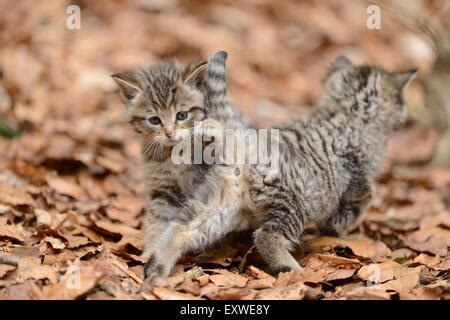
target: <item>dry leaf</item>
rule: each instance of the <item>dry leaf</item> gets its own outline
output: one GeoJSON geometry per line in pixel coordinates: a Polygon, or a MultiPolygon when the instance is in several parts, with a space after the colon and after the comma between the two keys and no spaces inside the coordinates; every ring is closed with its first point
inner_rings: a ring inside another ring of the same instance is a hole
{"type": "Polygon", "coordinates": [[[52,224],[52,218],[51,214],[47,211],[42,209],[36,208],[34,211],[37,221],[37,226],[40,227],[50,227],[52,224]]]}
{"type": "Polygon", "coordinates": [[[434,228],[422,229],[417,231],[404,237],[401,237],[407,246],[414,250],[422,252],[428,252],[437,255],[442,256],[446,256],[450,245],[450,232],[441,228],[437,227],[432,227],[434,228]]]}
{"type": "Polygon", "coordinates": [[[13,206],[22,205],[34,205],[34,201],[30,195],[24,191],[20,190],[21,189],[11,187],[0,183],[0,203],[4,204],[8,204],[13,206]]]}
{"type": "Polygon", "coordinates": [[[82,236],[64,235],[65,239],[66,239],[68,244],[68,248],[77,248],[84,245],[89,244],[92,242],[86,237],[82,236]]]}
{"type": "Polygon", "coordinates": [[[65,300],[74,299],[86,293],[97,285],[102,278],[102,274],[93,268],[80,265],[71,265],[65,275],[59,282],[49,286],[45,286],[43,289],[43,294],[45,299],[58,300],[65,300]]]}
{"type": "Polygon", "coordinates": [[[349,238],[344,239],[329,237],[320,237],[313,240],[307,243],[307,247],[313,248],[319,248],[326,247],[324,248],[346,247],[350,248],[354,254],[361,257],[368,258],[375,262],[380,260],[383,257],[389,256],[391,253],[390,249],[383,243],[379,241],[375,241],[370,239],[358,236],[358,237],[349,238]]]}
{"type": "Polygon", "coordinates": [[[347,293],[345,296],[348,299],[367,300],[391,300],[392,296],[392,293],[386,292],[385,290],[374,287],[360,287],[356,289],[347,293]]]}
{"type": "Polygon", "coordinates": [[[202,300],[202,299],[191,294],[185,293],[183,293],[169,289],[165,288],[160,288],[156,287],[152,289],[152,293],[162,300],[202,300]]]}
{"type": "Polygon", "coordinates": [[[210,276],[210,280],[216,285],[220,287],[245,287],[249,279],[241,275],[230,272],[224,269],[211,269],[207,271],[211,271],[215,273],[219,273],[220,274],[215,274],[210,276]]]}
{"type": "Polygon", "coordinates": [[[111,236],[115,236],[116,237],[121,236],[133,238],[143,238],[143,234],[142,231],[123,225],[119,224],[115,224],[110,222],[104,221],[96,221],[95,220],[94,225],[97,229],[106,233],[111,236]]]}
{"type": "Polygon", "coordinates": [[[16,269],[16,266],[1,264],[0,265],[0,278],[3,278],[6,274],[15,269],[16,269]]]}
{"type": "Polygon", "coordinates": [[[7,239],[22,243],[23,243],[25,239],[25,235],[22,226],[18,225],[0,225],[0,239],[7,239]]]}
{"type": "Polygon", "coordinates": [[[19,260],[19,262],[16,274],[17,274],[16,279],[19,283],[26,281],[24,280],[33,279],[39,280],[42,279],[48,279],[52,283],[57,283],[57,271],[53,267],[46,265],[42,265],[38,258],[30,257],[24,257],[19,260]]]}
{"type": "Polygon", "coordinates": [[[278,278],[273,287],[274,288],[260,290],[256,295],[254,299],[275,300],[299,300],[303,299],[308,289],[308,287],[301,282],[300,283],[301,279],[298,274],[292,272],[288,273],[281,273],[278,278]]]}
{"type": "Polygon", "coordinates": [[[382,283],[393,279],[399,274],[401,275],[403,271],[407,269],[407,268],[393,261],[388,261],[381,263],[371,264],[364,266],[359,270],[357,274],[359,278],[366,281],[370,281],[372,283],[382,283]]]}
{"type": "Polygon", "coordinates": [[[58,238],[48,236],[43,239],[44,242],[50,243],[53,249],[57,249],[60,250],[65,248],[66,246],[62,240],[58,238]]]}
{"type": "Polygon", "coordinates": [[[49,186],[57,192],[61,194],[70,196],[75,199],[79,199],[84,197],[84,192],[82,188],[78,185],[68,180],[57,177],[47,177],[47,182],[49,186]]]}

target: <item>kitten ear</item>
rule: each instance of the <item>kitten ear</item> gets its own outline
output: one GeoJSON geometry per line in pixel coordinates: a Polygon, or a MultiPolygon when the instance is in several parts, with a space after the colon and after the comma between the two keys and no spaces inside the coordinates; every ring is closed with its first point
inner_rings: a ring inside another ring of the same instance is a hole
{"type": "Polygon", "coordinates": [[[186,66],[183,75],[182,79],[184,84],[191,85],[198,87],[200,87],[204,80],[206,75],[207,63],[207,61],[201,60],[200,61],[196,61],[192,62],[186,66]]]}
{"type": "Polygon", "coordinates": [[[136,78],[136,73],[132,71],[127,71],[129,72],[116,73],[111,76],[120,88],[121,95],[124,101],[127,102],[133,99],[141,90],[141,89],[136,78]]]}
{"type": "Polygon", "coordinates": [[[398,88],[398,89],[402,89],[410,82],[414,79],[417,73],[417,69],[412,69],[410,70],[394,74],[395,83],[398,88]]]}
{"type": "Polygon", "coordinates": [[[332,64],[331,67],[331,71],[333,72],[343,68],[352,66],[352,64],[350,60],[346,57],[344,55],[340,55],[332,64]]]}

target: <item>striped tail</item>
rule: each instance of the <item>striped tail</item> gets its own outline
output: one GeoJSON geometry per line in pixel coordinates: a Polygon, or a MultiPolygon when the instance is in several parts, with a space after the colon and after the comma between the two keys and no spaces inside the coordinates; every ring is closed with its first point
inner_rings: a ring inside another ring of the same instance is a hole
{"type": "Polygon", "coordinates": [[[225,51],[219,51],[210,56],[208,61],[207,74],[206,87],[207,93],[208,109],[213,112],[228,108],[228,104],[226,88],[225,65],[227,54],[225,51]]]}

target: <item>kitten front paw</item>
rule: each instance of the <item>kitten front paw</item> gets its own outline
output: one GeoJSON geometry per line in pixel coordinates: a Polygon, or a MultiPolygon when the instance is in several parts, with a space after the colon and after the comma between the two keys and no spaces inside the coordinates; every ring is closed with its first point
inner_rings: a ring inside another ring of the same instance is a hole
{"type": "Polygon", "coordinates": [[[144,266],[144,279],[153,279],[157,277],[167,277],[170,272],[170,271],[167,266],[165,266],[161,263],[159,261],[156,256],[152,254],[147,261],[144,266]]]}

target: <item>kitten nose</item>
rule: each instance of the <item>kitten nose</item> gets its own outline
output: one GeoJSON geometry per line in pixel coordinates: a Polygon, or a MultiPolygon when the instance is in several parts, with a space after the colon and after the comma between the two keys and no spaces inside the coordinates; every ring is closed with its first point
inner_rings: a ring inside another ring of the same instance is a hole
{"type": "Polygon", "coordinates": [[[166,137],[170,139],[171,141],[174,135],[174,132],[172,131],[166,131],[165,133],[166,137]]]}

